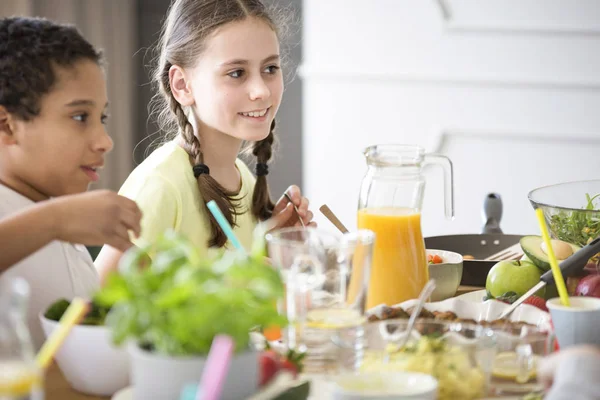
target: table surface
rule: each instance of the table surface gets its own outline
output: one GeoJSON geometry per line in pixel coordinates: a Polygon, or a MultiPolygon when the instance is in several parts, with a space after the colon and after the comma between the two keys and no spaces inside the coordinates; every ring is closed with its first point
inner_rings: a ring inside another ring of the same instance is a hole
{"type": "MultiPolygon", "coordinates": [[[[57,365],[53,363],[47,372],[45,379],[45,400],[105,400],[111,397],[103,397],[86,395],[78,392],[71,388],[69,384],[64,377],[57,365]]],[[[457,291],[456,296],[473,291],[484,289],[480,287],[462,286],[457,291]]]]}

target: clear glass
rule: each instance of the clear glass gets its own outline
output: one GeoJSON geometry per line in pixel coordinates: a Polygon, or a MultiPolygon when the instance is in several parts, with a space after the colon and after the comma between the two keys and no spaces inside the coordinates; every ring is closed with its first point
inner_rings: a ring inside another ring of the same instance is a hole
{"type": "Polygon", "coordinates": [[[545,356],[553,352],[556,341],[553,332],[544,331],[532,326],[513,327],[511,324],[506,326],[498,326],[494,328],[497,339],[497,347],[498,353],[495,358],[492,373],[491,386],[494,393],[499,395],[524,394],[543,390],[543,386],[537,381],[536,371],[540,360],[545,356]]]}
{"type": "Polygon", "coordinates": [[[310,372],[327,372],[336,368],[336,349],[331,340],[332,334],[339,329],[360,329],[366,320],[366,296],[368,287],[373,246],[375,238],[373,232],[364,230],[345,234],[338,238],[316,229],[288,228],[267,235],[269,255],[274,265],[282,271],[286,285],[286,302],[281,308],[290,322],[283,335],[286,346],[306,351],[307,355],[304,361],[305,371],[310,372]]]}
{"type": "Polygon", "coordinates": [[[493,330],[481,326],[457,323],[448,323],[429,321],[417,321],[404,349],[398,349],[398,344],[407,335],[408,320],[391,320],[365,324],[363,332],[341,331],[333,339],[338,348],[339,369],[346,371],[381,373],[400,371],[420,372],[433,376],[438,380],[438,400],[467,400],[481,398],[488,393],[491,373],[496,351],[496,339],[493,330]]]}
{"type": "Polygon", "coordinates": [[[416,146],[388,145],[375,145],[364,150],[368,168],[361,185],[358,210],[358,228],[371,230],[378,236],[374,249],[371,279],[366,303],[369,308],[382,304],[391,306],[410,299],[417,298],[425,283],[429,280],[424,241],[421,229],[421,213],[425,184],[425,179],[421,172],[425,166],[433,164],[441,166],[444,171],[445,214],[447,218],[454,218],[453,183],[452,163],[446,156],[425,154],[423,148],[416,146]]]}
{"type": "Polygon", "coordinates": [[[27,327],[26,316],[29,294],[29,287],[26,281],[20,278],[4,280],[0,289],[0,400],[38,400],[43,399],[42,380],[42,375],[35,362],[32,341],[27,327]]]}

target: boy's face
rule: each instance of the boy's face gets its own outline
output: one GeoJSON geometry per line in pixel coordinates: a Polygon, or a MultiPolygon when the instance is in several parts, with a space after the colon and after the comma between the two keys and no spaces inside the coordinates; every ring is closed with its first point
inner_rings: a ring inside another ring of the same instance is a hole
{"type": "Polygon", "coordinates": [[[98,179],[99,170],[104,164],[105,155],[112,149],[113,143],[106,131],[104,123],[107,104],[107,95],[104,75],[100,67],[92,61],[82,60],[68,68],[56,67],[56,81],[51,91],[40,100],[40,114],[29,121],[24,121],[11,117],[8,124],[0,125],[0,179],[9,186],[33,200],[40,200],[50,197],[85,192],[90,184],[98,179]]]}

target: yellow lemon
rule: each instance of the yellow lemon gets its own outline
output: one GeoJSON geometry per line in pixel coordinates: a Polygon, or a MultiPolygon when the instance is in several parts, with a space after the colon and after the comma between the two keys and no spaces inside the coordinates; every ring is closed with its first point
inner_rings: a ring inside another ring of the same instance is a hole
{"type": "Polygon", "coordinates": [[[361,315],[357,310],[348,309],[326,308],[324,309],[318,309],[310,310],[307,314],[307,326],[311,328],[324,329],[335,329],[356,326],[361,324],[366,321],[365,317],[361,315]]]}
{"type": "Polygon", "coordinates": [[[494,377],[509,380],[514,380],[518,383],[525,383],[536,376],[536,368],[539,356],[533,355],[531,357],[531,365],[523,367],[523,373],[519,373],[518,358],[516,352],[502,352],[497,355],[494,361],[492,373],[494,377]]]}

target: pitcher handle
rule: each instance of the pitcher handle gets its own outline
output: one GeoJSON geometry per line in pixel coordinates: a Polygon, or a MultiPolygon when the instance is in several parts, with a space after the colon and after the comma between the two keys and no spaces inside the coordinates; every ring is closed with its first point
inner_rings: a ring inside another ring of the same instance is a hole
{"type": "Polygon", "coordinates": [[[445,214],[446,218],[451,220],[454,219],[454,192],[453,188],[454,184],[453,179],[453,166],[451,160],[445,156],[437,154],[426,154],[424,157],[424,166],[431,164],[433,164],[441,166],[444,172],[444,194],[445,214]]]}

